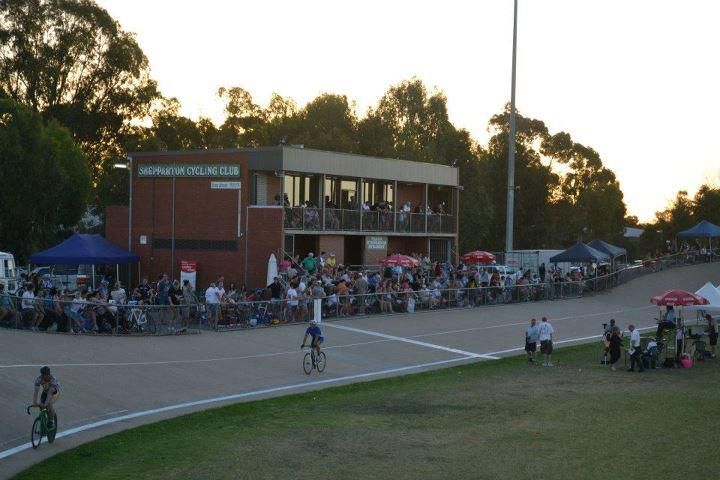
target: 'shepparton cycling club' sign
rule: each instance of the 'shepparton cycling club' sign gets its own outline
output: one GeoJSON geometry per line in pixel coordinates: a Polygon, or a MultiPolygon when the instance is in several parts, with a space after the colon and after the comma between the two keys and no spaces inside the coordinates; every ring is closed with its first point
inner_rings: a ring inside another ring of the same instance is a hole
{"type": "Polygon", "coordinates": [[[241,172],[240,165],[234,164],[140,164],[138,167],[138,177],[241,177],[241,172]]]}

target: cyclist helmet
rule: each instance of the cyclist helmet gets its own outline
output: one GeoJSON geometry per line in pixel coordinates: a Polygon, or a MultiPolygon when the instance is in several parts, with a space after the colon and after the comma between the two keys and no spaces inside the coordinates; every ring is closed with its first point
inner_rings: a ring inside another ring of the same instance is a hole
{"type": "Polygon", "coordinates": [[[47,366],[45,366],[40,369],[41,376],[42,375],[50,375],[51,372],[49,367],[47,366]]]}
{"type": "Polygon", "coordinates": [[[317,323],[317,322],[314,318],[310,320],[310,324],[312,325],[316,325],[317,323]]]}

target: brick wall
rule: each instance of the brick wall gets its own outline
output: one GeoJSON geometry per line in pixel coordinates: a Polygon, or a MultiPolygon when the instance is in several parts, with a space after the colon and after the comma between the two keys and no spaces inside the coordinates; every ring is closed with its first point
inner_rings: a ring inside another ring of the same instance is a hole
{"type": "Polygon", "coordinates": [[[405,201],[411,201],[413,210],[418,204],[424,204],[424,185],[408,185],[398,184],[397,201],[396,209],[401,208],[405,201]]]}
{"type": "Polygon", "coordinates": [[[340,235],[319,235],[319,245],[317,255],[319,255],[319,252],[325,251],[329,257],[330,252],[336,253],[336,265],[345,264],[344,236],[340,235]]]}
{"type": "Polygon", "coordinates": [[[400,254],[409,255],[412,253],[427,253],[428,249],[428,239],[421,237],[389,237],[388,246],[388,251],[390,255],[395,254],[400,254]]]}
{"type": "Polygon", "coordinates": [[[105,238],[115,244],[124,248],[127,248],[128,242],[128,207],[124,206],[107,206],[105,213],[106,218],[105,225],[105,238]]]}
{"type": "Polygon", "coordinates": [[[275,253],[277,257],[284,246],[284,237],[282,223],[283,209],[279,207],[252,207],[247,209],[249,225],[252,225],[246,239],[248,243],[248,286],[252,288],[264,286],[266,281],[268,260],[271,253],[275,253]]]}

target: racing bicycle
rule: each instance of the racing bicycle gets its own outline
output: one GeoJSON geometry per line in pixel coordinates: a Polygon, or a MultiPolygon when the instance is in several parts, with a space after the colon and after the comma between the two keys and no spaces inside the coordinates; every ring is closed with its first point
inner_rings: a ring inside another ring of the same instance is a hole
{"type": "Polygon", "coordinates": [[[314,369],[321,373],[325,370],[326,362],[326,357],[325,353],[321,351],[318,355],[312,347],[307,347],[311,350],[304,354],[303,367],[305,373],[309,375],[314,369]]]}
{"type": "MultiPolygon", "coordinates": [[[[38,449],[44,435],[47,439],[48,443],[53,443],[57,432],[58,425],[57,414],[53,414],[53,429],[48,429],[48,412],[46,406],[38,406],[39,410],[38,415],[34,421],[31,432],[31,443],[33,448],[38,449]]],[[[29,416],[31,414],[29,410],[35,406],[29,405],[26,410],[29,416]]]]}

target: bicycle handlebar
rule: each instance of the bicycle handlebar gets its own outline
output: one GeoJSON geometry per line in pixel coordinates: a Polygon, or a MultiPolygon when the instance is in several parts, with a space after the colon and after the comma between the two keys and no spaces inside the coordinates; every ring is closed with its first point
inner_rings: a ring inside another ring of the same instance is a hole
{"type": "Polygon", "coordinates": [[[26,409],[28,415],[31,415],[30,409],[36,406],[34,405],[29,405],[26,409]]]}

